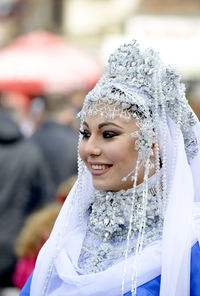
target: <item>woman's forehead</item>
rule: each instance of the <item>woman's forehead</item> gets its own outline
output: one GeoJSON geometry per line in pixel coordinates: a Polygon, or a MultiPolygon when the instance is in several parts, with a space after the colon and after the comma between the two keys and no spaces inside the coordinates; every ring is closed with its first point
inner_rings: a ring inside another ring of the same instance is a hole
{"type": "Polygon", "coordinates": [[[106,118],[102,116],[100,115],[102,114],[98,114],[94,115],[88,115],[84,118],[83,123],[83,125],[85,125],[89,127],[98,127],[109,126],[107,125],[118,127],[123,129],[127,129],[135,127],[136,125],[135,119],[132,117],[131,117],[128,122],[125,118],[118,116],[117,116],[114,118],[106,118]]]}

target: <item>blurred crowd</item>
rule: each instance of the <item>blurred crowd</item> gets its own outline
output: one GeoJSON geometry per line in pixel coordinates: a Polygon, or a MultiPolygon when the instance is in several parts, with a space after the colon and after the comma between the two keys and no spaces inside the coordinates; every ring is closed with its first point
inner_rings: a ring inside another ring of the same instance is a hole
{"type": "Polygon", "coordinates": [[[32,271],[34,267],[37,254],[49,235],[62,204],[76,179],[77,171],[77,148],[79,123],[76,116],[81,107],[85,95],[85,91],[76,91],[68,95],[64,94],[38,95],[28,99],[24,94],[4,92],[0,94],[0,209],[1,213],[0,228],[0,295],[17,295],[32,271]]]}

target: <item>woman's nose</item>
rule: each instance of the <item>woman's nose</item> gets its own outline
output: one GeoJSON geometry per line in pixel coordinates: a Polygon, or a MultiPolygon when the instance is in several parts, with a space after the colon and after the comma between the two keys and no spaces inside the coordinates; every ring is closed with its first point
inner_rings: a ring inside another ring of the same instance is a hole
{"type": "Polygon", "coordinates": [[[88,140],[87,145],[87,154],[92,155],[100,155],[101,153],[101,149],[100,145],[96,139],[96,138],[91,136],[88,140]]]}

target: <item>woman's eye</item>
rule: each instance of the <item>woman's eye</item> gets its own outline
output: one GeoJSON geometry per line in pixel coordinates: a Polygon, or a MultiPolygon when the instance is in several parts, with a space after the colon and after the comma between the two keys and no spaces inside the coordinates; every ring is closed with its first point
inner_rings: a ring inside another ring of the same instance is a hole
{"type": "Polygon", "coordinates": [[[79,131],[83,138],[89,138],[90,137],[90,133],[86,130],[81,131],[83,130],[81,130],[79,131]]]}
{"type": "Polygon", "coordinates": [[[118,136],[119,134],[115,132],[109,131],[104,131],[103,133],[103,137],[106,138],[113,138],[114,136],[118,136]]]}

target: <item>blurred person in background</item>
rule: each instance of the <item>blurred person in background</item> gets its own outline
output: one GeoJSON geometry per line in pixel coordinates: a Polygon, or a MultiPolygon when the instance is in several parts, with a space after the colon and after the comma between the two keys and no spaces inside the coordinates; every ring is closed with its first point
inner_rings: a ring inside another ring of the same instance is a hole
{"type": "Polygon", "coordinates": [[[33,135],[39,129],[44,119],[45,113],[45,97],[42,95],[38,95],[40,96],[33,97],[30,103],[30,116],[33,126],[33,135]]]}
{"type": "Polygon", "coordinates": [[[12,282],[11,280],[16,260],[16,256],[13,249],[13,244],[23,224],[25,219],[30,213],[39,208],[53,199],[52,193],[50,176],[46,168],[46,165],[38,148],[35,144],[24,138],[16,121],[13,115],[13,109],[7,108],[2,104],[0,108],[0,186],[0,272],[0,288],[12,286],[12,282]]]}
{"type": "Polygon", "coordinates": [[[16,256],[17,254],[18,259],[16,264],[14,273],[12,278],[14,286],[21,289],[32,272],[34,268],[37,256],[40,249],[45,242],[48,238],[53,227],[55,221],[59,213],[61,208],[61,204],[57,202],[54,202],[39,210],[31,214],[26,220],[24,225],[17,238],[15,246],[16,256]]]}
{"type": "Polygon", "coordinates": [[[73,122],[76,115],[76,111],[75,109],[68,100],[68,98],[64,95],[52,94],[40,99],[44,101],[44,110],[40,105],[41,109],[41,114],[39,111],[37,115],[37,129],[32,138],[32,141],[36,143],[40,148],[42,152],[43,156],[47,163],[50,174],[51,174],[52,184],[54,188],[52,193],[55,195],[57,189],[60,184],[72,175],[77,173],[77,149],[78,133],[73,128],[73,122]]]}
{"type": "Polygon", "coordinates": [[[56,219],[59,213],[63,203],[67,197],[70,191],[77,179],[77,175],[73,175],[61,184],[58,188],[56,195],[56,202],[51,203],[39,210],[29,215],[25,222],[23,227],[18,236],[15,245],[15,251],[18,259],[15,268],[14,274],[12,279],[15,287],[21,289],[32,272],[34,268],[36,260],[38,254],[40,249],[48,238],[52,229],[56,219]]]}
{"type": "MultiPolygon", "coordinates": [[[[84,89],[78,89],[71,93],[69,99],[71,103],[71,105],[74,109],[77,115],[80,111],[81,111],[84,99],[88,91],[87,91],[84,89]]],[[[73,128],[78,131],[79,131],[80,123],[79,119],[76,117],[75,117],[72,123],[73,128]]]]}
{"type": "Polygon", "coordinates": [[[70,191],[75,183],[77,179],[77,175],[73,175],[65,181],[60,184],[57,190],[56,195],[56,200],[61,203],[65,203],[64,202],[70,191]]]}
{"type": "Polygon", "coordinates": [[[2,93],[1,94],[1,105],[11,113],[12,113],[12,116],[18,124],[21,132],[27,138],[31,136],[33,132],[33,123],[31,119],[29,110],[30,108],[30,98],[26,95],[21,93],[11,92],[4,92],[2,93]]]}

